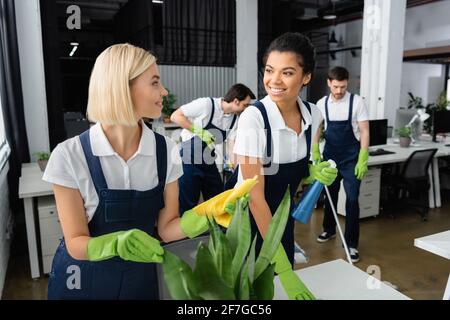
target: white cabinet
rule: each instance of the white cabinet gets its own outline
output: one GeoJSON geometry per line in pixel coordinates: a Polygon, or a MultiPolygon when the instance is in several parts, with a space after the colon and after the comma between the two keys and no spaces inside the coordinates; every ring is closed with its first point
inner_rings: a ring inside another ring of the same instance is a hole
{"type": "Polygon", "coordinates": [[[46,274],[50,272],[52,260],[58,246],[63,236],[57,212],[55,200],[53,196],[46,196],[44,197],[39,197],[38,202],[38,209],[40,233],[41,247],[41,253],[43,265],[43,272],[46,274]]]}
{"type": "MultiPolygon", "coordinates": [[[[379,214],[380,189],[381,169],[379,168],[370,168],[369,166],[369,171],[361,182],[359,199],[360,213],[360,218],[375,216],[379,214]]],[[[346,196],[342,181],[341,181],[341,187],[339,192],[338,205],[337,209],[338,213],[345,216],[345,208],[346,196]]]]}

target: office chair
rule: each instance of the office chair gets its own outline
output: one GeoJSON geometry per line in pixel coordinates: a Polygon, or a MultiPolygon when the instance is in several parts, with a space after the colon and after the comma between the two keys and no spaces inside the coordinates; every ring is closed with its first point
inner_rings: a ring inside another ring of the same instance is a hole
{"type": "MultiPolygon", "coordinates": [[[[185,239],[167,244],[163,246],[164,250],[170,251],[172,253],[176,255],[190,265],[192,269],[194,269],[198,245],[202,242],[206,245],[208,245],[209,235],[205,235],[190,239],[185,239]]],[[[157,273],[159,292],[159,300],[171,300],[172,298],[167,287],[165,283],[163,269],[161,264],[157,264],[157,273]]]]}
{"type": "Polygon", "coordinates": [[[382,193],[384,196],[382,208],[394,218],[393,213],[405,205],[418,208],[423,221],[427,221],[429,208],[428,197],[428,191],[431,185],[430,184],[428,172],[432,160],[438,149],[434,149],[418,150],[413,152],[400,168],[388,175],[382,177],[382,193]]]}

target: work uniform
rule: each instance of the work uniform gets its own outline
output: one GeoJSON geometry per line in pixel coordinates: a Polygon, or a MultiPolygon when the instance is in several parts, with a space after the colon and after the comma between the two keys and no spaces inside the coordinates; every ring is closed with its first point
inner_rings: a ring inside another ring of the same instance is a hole
{"type": "MultiPolygon", "coordinates": [[[[118,231],[125,231],[136,228],[146,232],[151,236],[156,236],[155,227],[159,212],[164,206],[163,194],[165,185],[177,180],[182,174],[181,161],[173,141],[151,131],[142,121],[142,135],[137,152],[126,162],[113,150],[102,129],[101,125],[97,124],[82,134],[58,145],[52,153],[43,178],[47,182],[79,190],[83,200],[90,236],[95,237],[118,231]]],[[[69,253],[63,238],[54,257],[49,279],[48,292],[48,299],[159,299],[155,264],[126,261],[119,257],[97,262],[73,259],[69,253]]]]}
{"type": "MultiPolygon", "coordinates": [[[[276,104],[271,99],[269,95],[249,107],[241,114],[237,131],[234,153],[238,155],[259,158],[264,168],[264,186],[265,198],[273,215],[278,207],[289,185],[291,200],[291,211],[293,207],[293,198],[302,179],[309,176],[308,163],[310,157],[311,141],[322,120],[320,113],[315,105],[297,100],[302,116],[301,131],[299,135],[292,129],[287,126],[276,104]]],[[[283,246],[292,264],[294,259],[294,220],[290,214],[282,240],[283,246]]],[[[251,214],[252,234],[258,233],[257,248],[258,253],[262,243],[262,238],[257,229],[256,222],[251,214]]],[[[242,173],[239,169],[238,184],[243,181],[242,173]]]]}
{"type": "MultiPolygon", "coordinates": [[[[183,163],[183,170],[184,174],[179,183],[179,194],[180,212],[182,213],[194,207],[198,204],[201,192],[205,201],[224,191],[223,182],[216,164],[216,150],[211,150],[199,137],[188,130],[184,129],[181,134],[182,139],[181,152],[180,152],[183,163]]],[[[221,98],[199,98],[190,103],[180,107],[185,117],[189,119],[191,123],[200,126],[214,135],[216,148],[226,140],[228,135],[234,128],[237,121],[237,116],[233,114],[225,114],[221,106],[221,98]]]]}
{"type": "MultiPolygon", "coordinates": [[[[337,163],[338,175],[335,181],[329,188],[330,194],[336,208],[341,180],[343,179],[344,188],[346,193],[346,216],[345,239],[350,248],[357,248],[359,239],[359,191],[361,181],[357,179],[354,172],[357,161],[360,148],[360,136],[358,122],[365,121],[369,119],[361,97],[347,92],[343,98],[338,101],[332,101],[331,96],[327,96],[318,101],[317,105],[324,117],[325,121],[325,145],[323,153],[324,160],[332,159],[337,163]]],[[[327,200],[325,204],[323,227],[325,232],[331,234],[335,234],[336,222],[333,216],[332,210],[327,200]]]]}

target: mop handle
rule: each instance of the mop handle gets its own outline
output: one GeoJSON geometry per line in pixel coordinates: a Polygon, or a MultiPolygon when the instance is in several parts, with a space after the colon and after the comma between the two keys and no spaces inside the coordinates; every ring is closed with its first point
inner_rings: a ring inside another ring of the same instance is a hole
{"type": "Polygon", "coordinates": [[[349,263],[352,265],[353,265],[347,245],[347,244],[343,235],[342,231],[338,218],[334,205],[332,200],[327,186],[324,186],[330,206],[332,210],[334,218],[335,219],[339,234],[341,238],[342,244],[343,242],[345,252],[349,263]]]}

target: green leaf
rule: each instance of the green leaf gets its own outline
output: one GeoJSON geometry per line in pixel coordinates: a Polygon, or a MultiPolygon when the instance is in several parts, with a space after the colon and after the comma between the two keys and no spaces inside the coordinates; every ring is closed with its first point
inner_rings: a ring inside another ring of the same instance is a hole
{"type": "Polygon", "coordinates": [[[274,264],[269,264],[265,271],[253,282],[253,287],[254,291],[255,299],[262,300],[272,300],[274,295],[274,264]]]}
{"type": "Polygon", "coordinates": [[[250,246],[251,240],[251,230],[249,214],[247,204],[244,209],[243,202],[239,199],[237,202],[236,208],[229,228],[227,232],[227,238],[230,244],[230,247],[234,255],[232,261],[232,267],[233,283],[238,279],[239,273],[241,269],[246,257],[250,246]]]}
{"type": "Polygon", "coordinates": [[[272,259],[280,243],[285,230],[286,224],[289,216],[291,199],[290,196],[289,185],[283,198],[276,211],[272,219],[260,252],[258,257],[256,261],[255,270],[255,278],[258,278],[271,262],[272,259]]]}
{"type": "Polygon", "coordinates": [[[233,278],[232,269],[232,255],[230,247],[228,241],[223,233],[220,229],[216,222],[212,220],[210,225],[211,235],[211,242],[215,242],[213,246],[215,251],[210,253],[212,254],[215,265],[218,273],[228,286],[232,287],[234,282],[233,278]]]}
{"type": "Polygon", "coordinates": [[[164,260],[162,264],[165,282],[172,298],[176,300],[186,300],[199,299],[192,287],[193,273],[189,265],[181,259],[172,253],[166,250],[164,254],[164,260]]]}
{"type": "Polygon", "coordinates": [[[247,257],[248,265],[248,269],[249,271],[248,276],[251,284],[252,283],[253,283],[254,278],[255,260],[255,252],[257,237],[255,234],[249,254],[247,257]]]}
{"type": "Polygon", "coordinates": [[[214,260],[207,247],[201,243],[197,251],[196,264],[193,276],[193,284],[198,296],[207,300],[234,300],[235,296],[232,288],[227,285],[219,275],[215,265],[214,260]]]}
{"type": "Polygon", "coordinates": [[[241,270],[239,279],[240,279],[239,283],[238,298],[240,300],[249,300],[250,294],[250,287],[248,274],[249,268],[249,261],[247,258],[247,260],[243,266],[242,265],[242,270],[241,270]]]}

